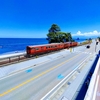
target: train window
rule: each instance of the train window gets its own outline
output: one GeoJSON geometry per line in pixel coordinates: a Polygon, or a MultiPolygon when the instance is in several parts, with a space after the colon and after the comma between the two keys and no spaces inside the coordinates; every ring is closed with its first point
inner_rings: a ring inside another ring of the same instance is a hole
{"type": "Polygon", "coordinates": [[[39,50],[39,48],[36,48],[36,50],[39,50]]]}

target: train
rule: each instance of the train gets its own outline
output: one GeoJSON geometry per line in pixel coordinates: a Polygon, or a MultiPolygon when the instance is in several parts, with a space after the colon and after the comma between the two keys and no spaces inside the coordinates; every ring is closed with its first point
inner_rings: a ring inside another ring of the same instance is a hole
{"type": "Polygon", "coordinates": [[[63,49],[64,49],[77,46],[79,44],[76,42],[67,42],[63,43],[53,43],[49,44],[39,45],[27,46],[26,49],[27,57],[35,56],[38,55],[47,53],[60,50],[63,49]]]}

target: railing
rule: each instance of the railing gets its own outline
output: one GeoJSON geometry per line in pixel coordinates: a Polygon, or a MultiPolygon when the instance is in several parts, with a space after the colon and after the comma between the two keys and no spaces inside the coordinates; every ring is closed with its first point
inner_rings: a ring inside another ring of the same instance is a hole
{"type": "MultiPolygon", "coordinates": [[[[100,57],[99,57],[96,67],[91,79],[87,92],[85,96],[84,100],[97,100],[95,99],[96,97],[96,92],[98,81],[99,76],[100,62],[100,57]]],[[[100,51],[99,52],[100,54],[100,51]]]]}
{"type": "Polygon", "coordinates": [[[17,60],[17,62],[21,60],[26,58],[25,55],[26,57],[26,52],[22,52],[24,53],[17,53],[5,55],[1,55],[0,58],[0,66],[5,65],[3,64],[8,64],[14,62],[16,62],[17,60]]]}

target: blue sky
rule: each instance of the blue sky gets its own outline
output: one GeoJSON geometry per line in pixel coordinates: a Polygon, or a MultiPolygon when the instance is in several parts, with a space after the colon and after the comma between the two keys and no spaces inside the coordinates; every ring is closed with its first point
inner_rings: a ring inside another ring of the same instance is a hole
{"type": "Polygon", "coordinates": [[[47,36],[45,35],[49,32],[48,31],[52,24],[57,24],[61,29],[61,31],[66,32],[71,32],[72,34],[72,36],[78,36],[76,37],[83,36],[87,36],[91,37],[96,36],[100,36],[100,0],[0,0],[0,37],[9,37],[28,38],[42,38],[47,36]]]}

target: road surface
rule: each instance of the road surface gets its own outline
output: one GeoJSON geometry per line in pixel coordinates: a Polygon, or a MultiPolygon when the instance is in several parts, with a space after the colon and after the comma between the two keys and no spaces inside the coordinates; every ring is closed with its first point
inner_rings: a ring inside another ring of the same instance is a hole
{"type": "Polygon", "coordinates": [[[63,79],[63,77],[67,76],[72,70],[76,67],[85,59],[89,56],[91,55],[95,55],[98,51],[98,45],[95,52],[95,41],[90,45],[92,46],[88,49],[84,46],[82,46],[72,49],[72,52],[70,52],[66,55],[60,58],[56,59],[55,59],[52,61],[46,62],[43,64],[37,66],[33,66],[30,71],[30,67],[29,70],[25,70],[18,72],[15,74],[13,74],[2,79],[0,79],[0,100],[39,100],[48,92],[63,79]],[[59,78],[59,74],[60,75],[64,76],[61,78],[59,78]]]}

